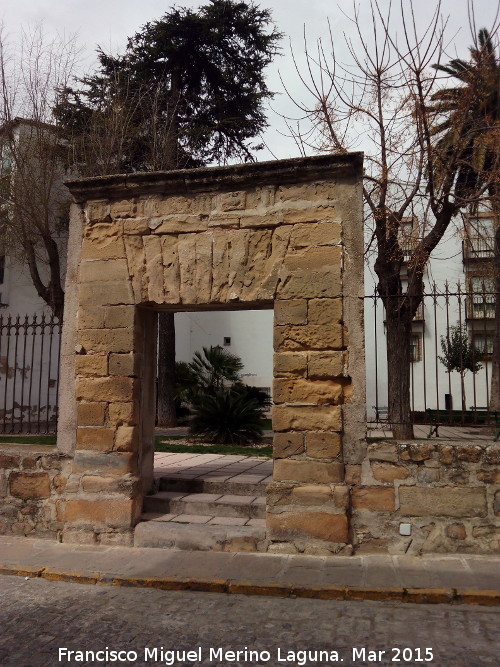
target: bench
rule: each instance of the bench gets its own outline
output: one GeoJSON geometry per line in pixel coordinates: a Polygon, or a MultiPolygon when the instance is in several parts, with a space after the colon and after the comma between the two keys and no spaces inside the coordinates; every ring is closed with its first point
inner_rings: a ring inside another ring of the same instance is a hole
{"type": "Polygon", "coordinates": [[[440,425],[464,425],[463,421],[467,424],[478,425],[496,425],[494,441],[497,441],[500,435],[500,411],[491,411],[484,407],[471,407],[469,412],[464,412],[461,410],[440,410],[429,408],[425,409],[429,419],[430,428],[427,437],[428,439],[434,434],[439,437],[438,429],[440,425]],[[466,417],[473,417],[470,421],[466,417]]]}
{"type": "Polygon", "coordinates": [[[383,421],[387,421],[388,417],[388,406],[382,406],[372,405],[372,409],[375,410],[376,422],[383,421]]]}

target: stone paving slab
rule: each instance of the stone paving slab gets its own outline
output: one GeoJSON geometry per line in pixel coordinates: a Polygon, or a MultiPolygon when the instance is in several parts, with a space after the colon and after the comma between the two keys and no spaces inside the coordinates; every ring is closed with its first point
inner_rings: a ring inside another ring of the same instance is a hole
{"type": "Polygon", "coordinates": [[[90,583],[111,583],[118,585],[255,594],[332,599],[390,599],[415,602],[459,602],[500,605],[500,561],[499,557],[456,555],[417,557],[381,555],[319,557],[298,555],[192,552],[171,551],[163,549],[62,544],[46,540],[0,536],[0,573],[90,583]]]}

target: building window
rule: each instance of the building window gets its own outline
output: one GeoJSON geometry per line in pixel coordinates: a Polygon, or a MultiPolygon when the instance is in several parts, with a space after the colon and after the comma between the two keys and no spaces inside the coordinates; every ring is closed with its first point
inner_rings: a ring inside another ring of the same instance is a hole
{"type": "Polygon", "coordinates": [[[224,336],[223,341],[224,346],[231,346],[231,337],[225,337],[224,336]]]}
{"type": "Polygon", "coordinates": [[[489,333],[473,333],[473,344],[475,352],[478,358],[482,358],[490,356],[493,354],[493,343],[494,341],[493,334],[489,333]]]}
{"type": "Polygon", "coordinates": [[[493,256],[494,246],[494,232],[493,217],[476,217],[469,218],[467,226],[468,238],[467,237],[468,255],[469,257],[478,259],[483,258],[489,258],[493,256]]]}
{"type": "Polygon", "coordinates": [[[411,362],[417,362],[422,360],[422,336],[419,334],[412,334],[411,339],[410,358],[411,362]]]}
{"type": "Polygon", "coordinates": [[[5,257],[4,255],[0,255],[0,284],[4,283],[5,267],[5,257]]]}
{"type": "Polygon", "coordinates": [[[495,313],[495,287],[494,280],[490,277],[473,276],[470,280],[471,302],[471,317],[474,319],[494,319],[495,313]]]}

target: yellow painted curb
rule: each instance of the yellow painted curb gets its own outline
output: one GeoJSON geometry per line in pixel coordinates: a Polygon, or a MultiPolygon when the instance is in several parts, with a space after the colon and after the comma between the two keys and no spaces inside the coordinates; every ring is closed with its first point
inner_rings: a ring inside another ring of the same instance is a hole
{"type": "Polygon", "coordinates": [[[13,565],[9,566],[0,564],[0,575],[9,575],[85,584],[151,588],[163,590],[209,592],[235,594],[308,598],[313,599],[396,601],[411,603],[429,603],[434,604],[455,603],[496,606],[500,606],[500,591],[491,590],[418,588],[338,587],[332,586],[321,587],[309,586],[297,587],[290,584],[256,584],[249,581],[233,582],[221,579],[204,579],[167,577],[129,577],[99,573],[85,575],[75,572],[58,571],[48,568],[33,568],[13,565]]]}

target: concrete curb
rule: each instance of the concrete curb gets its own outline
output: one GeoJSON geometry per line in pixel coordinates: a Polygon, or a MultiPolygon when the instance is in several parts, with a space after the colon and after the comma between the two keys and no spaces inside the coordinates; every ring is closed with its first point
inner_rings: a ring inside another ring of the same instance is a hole
{"type": "Polygon", "coordinates": [[[255,584],[249,581],[233,582],[228,580],[214,579],[163,577],[128,577],[96,572],[85,576],[75,572],[44,568],[32,568],[12,565],[10,566],[0,565],[0,575],[9,575],[85,584],[151,588],[163,590],[209,592],[236,594],[331,600],[365,600],[436,604],[444,603],[500,606],[500,591],[447,588],[396,588],[316,586],[295,586],[284,584],[255,584]]]}

